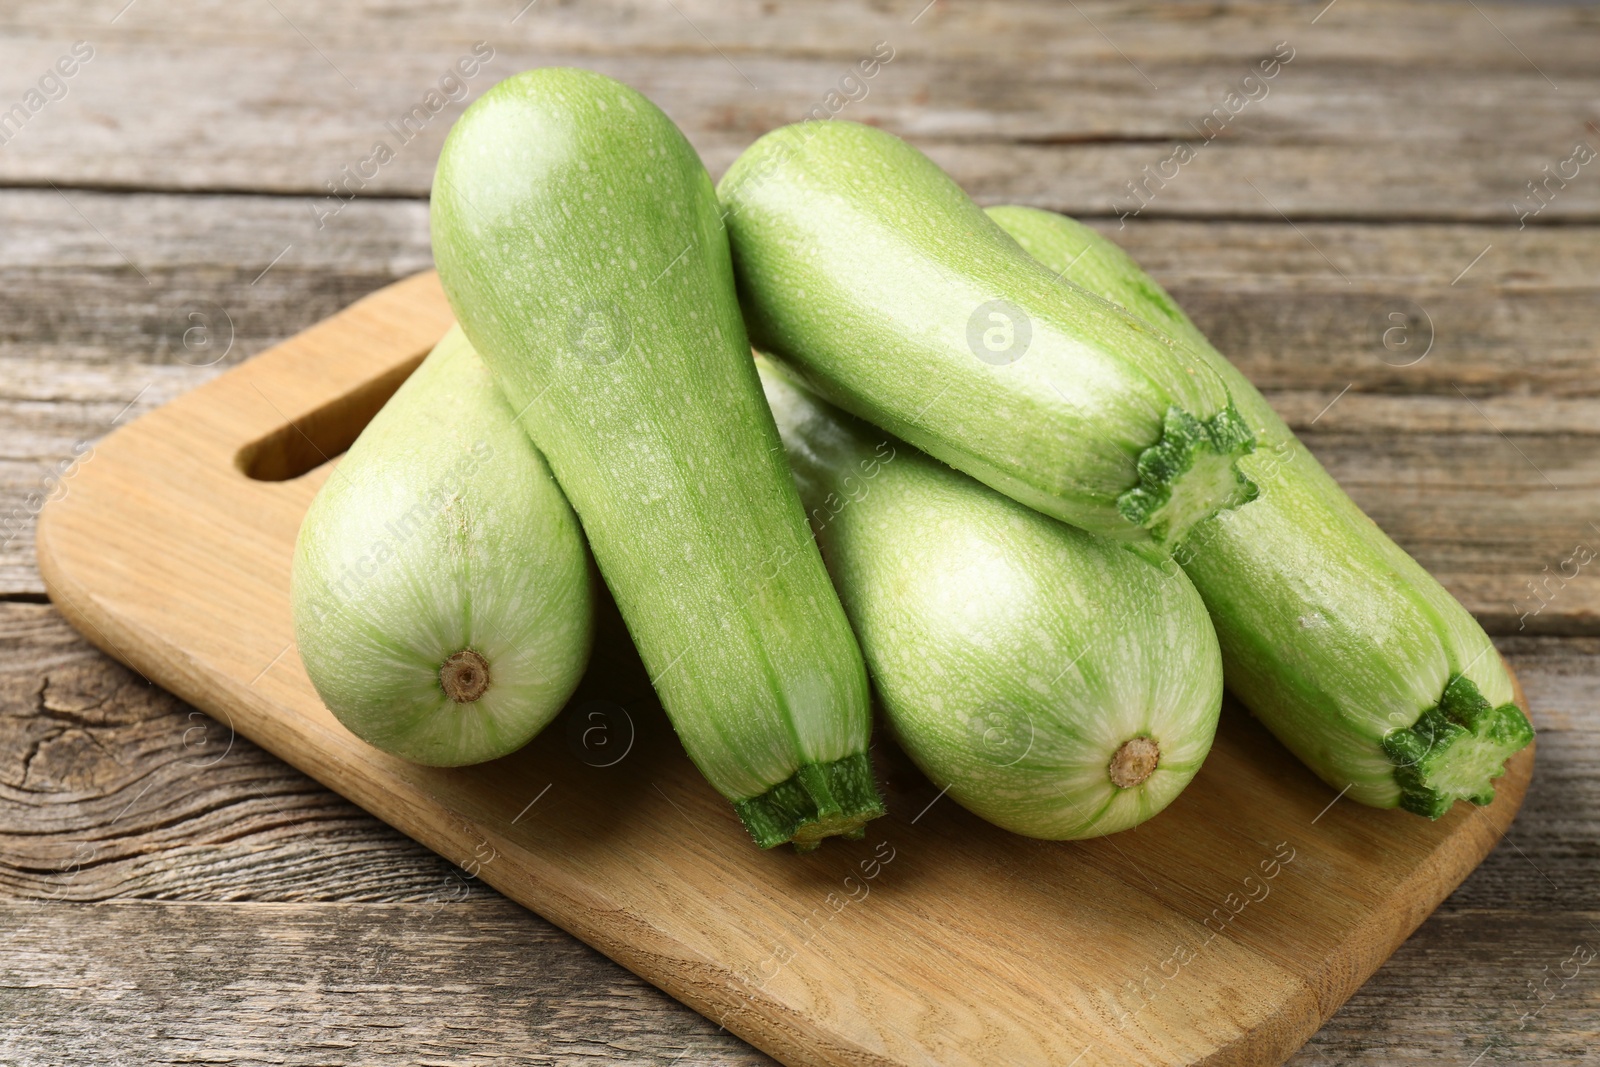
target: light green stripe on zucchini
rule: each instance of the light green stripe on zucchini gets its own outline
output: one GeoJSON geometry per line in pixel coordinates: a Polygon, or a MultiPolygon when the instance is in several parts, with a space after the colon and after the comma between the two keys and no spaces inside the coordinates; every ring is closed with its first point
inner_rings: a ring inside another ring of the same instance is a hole
{"type": "Polygon", "coordinates": [[[763,384],[830,571],[866,655],[881,704],[896,738],[930,779],[966,808],[1007,830],[1048,839],[1093,837],[1129,828],[1163,810],[1191,780],[1212,744],[1222,693],[1221,656],[1202,601],[1178,567],[1150,562],[1121,544],[1051,520],[838,410],[795,385],[764,360],[758,360],[763,384]]]}
{"type": "Polygon", "coordinates": [[[784,127],[763,136],[734,163],[720,185],[745,312],[754,341],[819,393],[998,490],[1054,517],[1105,535],[1176,544],[1194,523],[1253,494],[1236,463],[1254,442],[1210,363],[1112,304],[1081,289],[1058,286],[1051,272],[1026,255],[931,160],[888,133],[852,123],[822,120],[784,127]]]}
{"type": "Polygon", "coordinates": [[[988,214],[1047,268],[1063,273],[1063,285],[1081,286],[1123,306],[1207,357],[1224,380],[1239,410],[1257,435],[1258,449],[1239,464],[1260,490],[1259,499],[1196,526],[1175,554],[1207,602],[1221,642],[1228,685],[1285,744],[1332,786],[1365,803],[1439,817],[1459,798],[1487,804],[1507,758],[1532,740],[1532,729],[1513,701],[1512,685],[1495,648],[1470,614],[1357,507],[1298,440],[1249,381],[1214,349],[1165,291],[1113,242],[1074,220],[1037,209],[998,206],[988,214]]]}
{"type": "Polygon", "coordinates": [[[542,457],[520,429],[477,354],[458,328],[452,329],[364,430],[319,491],[299,531],[292,574],[292,604],[298,651],[325,705],[354,733],[378,748],[423,764],[457,766],[497,758],[520,748],[558,713],[584,673],[593,633],[592,573],[579,524],[542,457]]]}
{"type": "Polygon", "coordinates": [[[750,358],[715,191],[696,153],[669,119],[637,91],[593,72],[550,67],[518,75],[497,85],[466,110],[443,147],[432,195],[432,246],[450,302],[582,519],[592,550],[687,753],[764,848],[786,841],[808,848],[826,834],[853,834],[883,810],[866,759],[871,723],[864,663],[810,535],[750,358]]]}

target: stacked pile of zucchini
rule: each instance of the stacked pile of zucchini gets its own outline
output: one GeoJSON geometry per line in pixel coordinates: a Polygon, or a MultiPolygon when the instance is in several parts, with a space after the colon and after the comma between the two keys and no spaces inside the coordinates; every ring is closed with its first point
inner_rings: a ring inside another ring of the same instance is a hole
{"type": "Polygon", "coordinates": [[[294,568],[296,637],[310,677],[332,711],[359,737],[408,759],[447,766],[513,752],[558,713],[583,672],[593,635],[594,563],[616,602],[686,751],[763,848],[859,834],[884,808],[870,766],[871,686],[891,733],[938,787],[996,826],[1045,839],[1085,838],[1128,828],[1161,811],[1194,776],[1212,744],[1224,683],[1325,782],[1364,803],[1439,817],[1459,798],[1487,804],[1507,758],[1532,740],[1497,652],[1467,612],[1352,504],[1259,395],[1118,247],[1071,219],[1025,208],[980,209],[926,157],[881,130],[830,120],[781,128],[758,140],[715,187],[682,132],[640,93],[591,71],[543,68],[503,81],[467,110],[444,145],[432,195],[433,246],[442,281],[460,322],[366,430],[316,499],[301,530],[294,568]]]}

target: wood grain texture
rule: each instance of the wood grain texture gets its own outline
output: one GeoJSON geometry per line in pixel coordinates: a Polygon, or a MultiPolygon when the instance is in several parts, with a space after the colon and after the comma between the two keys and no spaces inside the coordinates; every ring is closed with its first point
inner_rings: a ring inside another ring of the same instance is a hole
{"type": "Polygon", "coordinates": [[[53,488],[61,465],[85,457],[85,445],[389,282],[429,266],[426,203],[379,201],[351,204],[327,233],[319,233],[302,200],[274,197],[116,196],[87,193],[9,191],[0,193],[0,280],[9,296],[0,306],[0,427],[0,593],[42,593],[32,553],[34,519],[45,495],[71,490],[70,476],[53,488]]]}
{"type": "MultiPolygon", "coordinates": [[[[0,1057],[17,1067],[53,1067],[93,1049],[95,1062],[332,1065],[384,1063],[486,1063],[750,1067],[774,1062],[510,902],[493,900],[470,906],[285,904],[129,904],[72,909],[0,904],[0,922],[12,935],[0,972],[17,1025],[0,1032],[0,1057]]],[[[1294,1067],[1425,1067],[1472,1062],[1571,1067],[1590,1064],[1600,1010],[1600,985],[1591,963],[1563,985],[1560,970],[1578,945],[1596,946],[1592,914],[1533,915],[1501,910],[1436,913],[1289,1063],[1294,1067]]]]}
{"type": "MultiPolygon", "coordinates": [[[[136,4],[110,25],[93,16],[63,17],[44,2],[7,10],[0,54],[5,69],[42,72],[75,37],[97,47],[65,98],[40,111],[0,156],[0,182],[136,188],[230,189],[317,194],[387,136],[396,156],[366,182],[363,193],[423,195],[454,103],[404,146],[386,131],[478,40],[490,42],[497,56],[470,91],[527,66],[575,63],[621,77],[654,99],[684,128],[716,175],[760,132],[807,115],[878,40],[890,42],[896,57],[841,114],[914,138],[976,195],[1102,215],[1146,165],[1155,166],[1282,40],[1296,57],[1157,198],[1151,213],[1183,216],[1429,218],[1515,221],[1509,202],[1590,132],[1600,26],[1585,7],[1392,5],[1345,0],[1314,23],[1309,5],[967,3],[909,3],[633,2],[535,5],[513,23],[521,2],[412,3],[372,12],[303,0],[251,7],[192,0],[186,3],[136,4]]],[[[1539,216],[1540,221],[1600,219],[1600,181],[1572,181],[1539,216]]]]}
{"type": "Polygon", "coordinates": [[[0,798],[7,816],[0,820],[0,897],[46,901],[209,900],[415,902],[484,893],[439,859],[312,783],[231,730],[91,649],[48,605],[10,604],[0,607],[0,646],[6,654],[0,677],[0,747],[9,757],[0,769],[0,798]]]}
{"type": "Polygon", "coordinates": [[[625,642],[602,646],[590,675],[609,687],[631,685],[627,749],[598,769],[550,729],[513,757],[458,771],[413,767],[356,741],[328,715],[292,652],[287,571],[298,522],[331,465],[290,481],[254,482],[241,472],[293,426],[313,448],[354,435],[329,413],[422,354],[452,321],[432,273],[395,284],[113,434],[66,496],[44,510],[38,538],[41,568],[56,605],[97,645],[591,944],[740,1036],[791,1064],[1032,1063],[1277,1063],[1298,1047],[1479,862],[1513,818],[1532,770],[1532,750],[1514,758],[1490,808],[1461,807],[1437,823],[1348,805],[1296,765],[1256,723],[1233,711],[1197,779],[1164,816],[1125,836],[1068,846],[1007,836],[947,803],[878,748],[892,813],[863,840],[802,855],[754,850],[735,817],[684,758],[625,642]]]}
{"type": "Polygon", "coordinates": [[[376,1063],[576,1065],[580,1067],[681,1063],[719,1067],[766,1067],[774,1062],[635,977],[609,965],[593,951],[510,902],[498,898],[473,905],[257,904],[248,909],[202,904],[114,905],[85,910],[0,904],[0,923],[9,933],[0,972],[8,1024],[0,1033],[0,1059],[14,1065],[76,1062],[290,1064],[323,1067],[376,1063]],[[615,973],[602,985],[591,978],[601,968],[615,973]],[[590,987],[574,997],[575,982],[590,987]]]}

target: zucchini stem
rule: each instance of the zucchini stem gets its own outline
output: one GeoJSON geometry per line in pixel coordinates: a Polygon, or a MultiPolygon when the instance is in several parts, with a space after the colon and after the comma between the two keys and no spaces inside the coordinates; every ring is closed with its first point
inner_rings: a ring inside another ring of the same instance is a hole
{"type": "Polygon", "coordinates": [[[1220,511],[1244,504],[1256,498],[1260,489],[1237,468],[1237,460],[1255,449],[1255,434],[1231,402],[1222,410],[1203,422],[1175,405],[1166,411],[1161,438],[1142,452],[1137,460],[1138,484],[1118,497],[1118,509],[1124,518],[1149,531],[1159,543],[1177,545],[1193,525],[1220,511]]]}
{"type": "Polygon", "coordinates": [[[1395,778],[1401,788],[1400,808],[1435,819],[1444,815],[1458,798],[1484,806],[1494,799],[1493,779],[1504,773],[1506,759],[1532,741],[1533,729],[1514,702],[1493,707],[1469,678],[1455,674],[1446,685],[1439,704],[1423,713],[1412,727],[1394,730],[1383,738],[1382,747],[1395,767],[1395,778]]]}
{"type": "Polygon", "coordinates": [[[1139,786],[1153,774],[1159,764],[1160,750],[1154,739],[1144,736],[1136,736],[1124,742],[1116,751],[1109,762],[1108,771],[1112,784],[1120,789],[1129,789],[1139,786]]]}
{"type": "Polygon", "coordinates": [[[490,679],[488,663],[478,652],[468,649],[453,654],[444,661],[439,672],[441,684],[447,696],[457,704],[468,704],[477,700],[489,689],[490,679]]]}
{"type": "Polygon", "coordinates": [[[859,840],[868,821],[886,813],[866,752],[825,763],[805,763],[791,777],[758,796],[734,804],[736,812],[760,848],[767,849],[791,840],[798,852],[812,852],[825,837],[839,835],[859,840]]]}

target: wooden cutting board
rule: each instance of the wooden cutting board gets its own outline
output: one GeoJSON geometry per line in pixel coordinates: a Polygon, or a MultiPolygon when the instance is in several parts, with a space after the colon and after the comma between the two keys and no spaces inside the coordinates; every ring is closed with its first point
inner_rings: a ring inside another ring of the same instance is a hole
{"type": "Polygon", "coordinates": [[[875,747],[890,809],[861,842],[828,841],[817,853],[759,852],[678,746],[614,613],[605,620],[590,675],[564,715],[522,752],[482,767],[421,769],[384,755],[349,735],[321,705],[293,648],[288,597],[291,548],[302,516],[338,455],[452,322],[434,274],[393,285],[107,437],[86,456],[39,522],[38,559],[54,603],[97,646],[336,790],[787,1064],[1278,1064],[1320,1026],[1487,853],[1515,816],[1533,768],[1532,748],[1515,757],[1491,807],[1460,806],[1438,823],[1342,801],[1231,703],[1206,766],[1172,808],[1139,829],[1085,844],[1033,842],[990,827],[941,796],[885,741],[875,747]]]}

